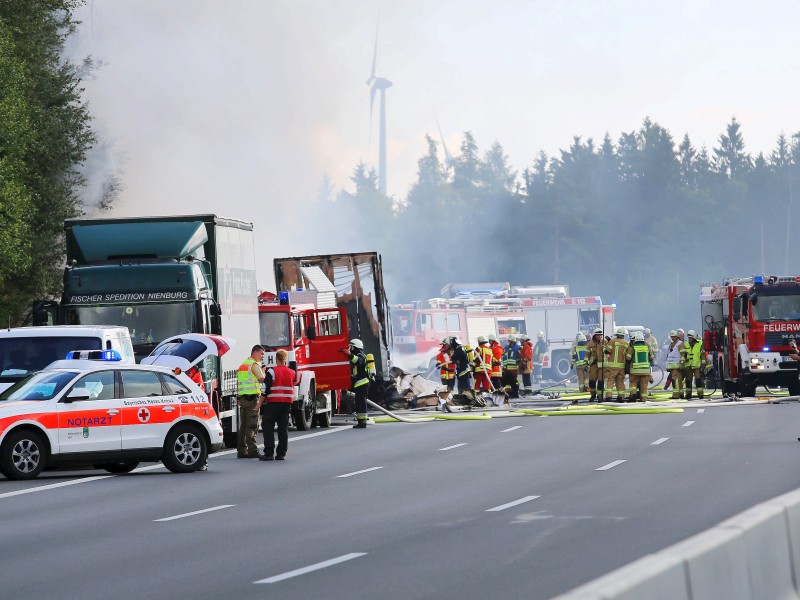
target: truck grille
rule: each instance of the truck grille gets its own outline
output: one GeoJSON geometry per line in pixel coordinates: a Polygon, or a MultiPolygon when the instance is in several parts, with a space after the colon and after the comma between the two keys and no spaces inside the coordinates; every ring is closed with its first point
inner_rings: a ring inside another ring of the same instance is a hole
{"type": "Polygon", "coordinates": [[[800,333],[796,332],[767,332],[765,335],[765,344],[767,347],[776,346],[788,346],[790,340],[793,339],[800,342],[800,333]]]}

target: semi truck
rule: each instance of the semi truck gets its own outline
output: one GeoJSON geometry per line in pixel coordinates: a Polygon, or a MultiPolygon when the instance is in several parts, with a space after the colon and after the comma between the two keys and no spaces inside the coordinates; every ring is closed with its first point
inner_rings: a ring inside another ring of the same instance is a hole
{"type": "Polygon", "coordinates": [[[236,403],[236,369],[252,346],[259,343],[259,329],[253,229],[252,223],[210,214],[199,215],[95,219],[70,219],[65,221],[66,261],[61,302],[41,302],[34,309],[34,323],[39,324],[58,323],[72,325],[120,325],[128,327],[137,361],[149,354],[162,339],[185,333],[206,333],[222,335],[235,339],[245,354],[229,353],[221,358],[209,357],[203,365],[212,402],[222,422],[226,446],[235,444],[237,426],[236,403]]]}
{"type": "Polygon", "coordinates": [[[720,284],[702,284],[700,298],[704,348],[712,361],[711,384],[721,387],[724,393],[738,393],[747,397],[755,396],[756,386],[786,387],[791,395],[800,395],[800,382],[798,378],[798,361],[791,359],[790,341],[800,339],[800,276],[766,276],[758,276],[726,279],[720,284]]]}
{"type": "Polygon", "coordinates": [[[375,252],[351,253],[282,258],[273,259],[277,293],[312,289],[318,291],[318,308],[342,308],[349,339],[357,338],[362,340],[365,353],[373,355],[375,382],[371,384],[369,398],[377,402],[385,402],[393,387],[391,350],[392,344],[392,333],[389,307],[384,287],[381,256],[375,252]]]}

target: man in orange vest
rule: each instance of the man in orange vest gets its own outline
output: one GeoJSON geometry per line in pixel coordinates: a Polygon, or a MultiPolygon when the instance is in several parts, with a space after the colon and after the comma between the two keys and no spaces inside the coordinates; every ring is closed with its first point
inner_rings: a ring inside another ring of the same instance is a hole
{"type": "Polygon", "coordinates": [[[522,393],[526,395],[533,392],[532,380],[533,364],[533,345],[530,339],[526,334],[522,334],[520,338],[522,342],[522,346],[519,352],[519,370],[522,377],[522,393]]]}
{"type": "Polygon", "coordinates": [[[276,352],[276,366],[267,369],[264,380],[266,392],[258,401],[258,407],[262,414],[262,429],[264,441],[264,452],[259,461],[272,461],[275,438],[275,427],[277,423],[277,431],[278,443],[275,452],[274,460],[284,460],[288,446],[288,425],[294,394],[295,371],[286,366],[287,352],[281,349],[276,352]]]}
{"type": "Polygon", "coordinates": [[[483,336],[478,336],[478,346],[476,349],[476,357],[473,368],[474,372],[474,388],[476,392],[483,390],[490,392],[493,388],[491,380],[491,371],[493,356],[492,350],[488,345],[487,339],[483,336]]]}
{"type": "Polygon", "coordinates": [[[502,365],[503,347],[498,341],[495,335],[491,334],[488,337],[489,345],[492,350],[493,354],[491,373],[491,378],[493,386],[496,390],[502,389],[502,365]]]}

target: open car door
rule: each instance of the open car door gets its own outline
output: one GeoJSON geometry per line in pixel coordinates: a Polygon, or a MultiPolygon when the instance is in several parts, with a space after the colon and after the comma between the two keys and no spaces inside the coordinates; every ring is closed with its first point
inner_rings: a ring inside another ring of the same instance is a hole
{"type": "Polygon", "coordinates": [[[309,355],[310,363],[308,367],[316,373],[316,389],[320,392],[325,392],[333,390],[346,390],[351,387],[349,358],[340,351],[348,348],[349,344],[345,311],[341,308],[325,308],[312,311],[315,335],[309,342],[309,355]]]}
{"type": "Polygon", "coordinates": [[[173,369],[177,367],[184,371],[199,363],[209,356],[222,356],[230,350],[236,343],[233,339],[217,335],[199,334],[183,334],[168,338],[159,343],[149,356],[142,359],[141,364],[164,366],[173,369]]]}

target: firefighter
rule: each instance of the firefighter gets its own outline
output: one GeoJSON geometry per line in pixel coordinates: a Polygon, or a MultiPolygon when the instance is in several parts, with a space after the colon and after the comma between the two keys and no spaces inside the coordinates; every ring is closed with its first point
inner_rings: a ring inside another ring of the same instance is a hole
{"type": "Polygon", "coordinates": [[[534,382],[541,384],[542,380],[542,373],[544,357],[548,349],[548,345],[544,339],[544,333],[540,330],[537,334],[537,341],[533,348],[533,374],[534,382]]]}
{"type": "Polygon", "coordinates": [[[620,327],[616,329],[614,338],[605,344],[604,349],[604,353],[606,358],[605,371],[605,400],[612,400],[612,388],[616,388],[616,396],[612,401],[623,401],[625,392],[625,378],[626,356],[628,348],[628,344],[625,340],[626,329],[620,327]]]}
{"type": "Polygon", "coordinates": [[[456,336],[448,338],[447,351],[451,360],[454,364],[458,389],[458,393],[470,397],[472,393],[471,367],[466,350],[456,336]]]}
{"type": "MultiPolygon", "coordinates": [[[[691,367],[689,366],[688,361],[684,364],[683,371],[684,394],[684,398],[685,397],[687,386],[691,389],[691,381],[693,374],[691,367]]],[[[684,350],[688,350],[688,342],[686,338],[686,333],[684,329],[678,327],[677,331],[679,339],[683,345],[684,350]]]]}
{"type": "Polygon", "coordinates": [[[644,340],[653,353],[654,359],[658,356],[659,352],[659,346],[657,338],[652,334],[651,329],[645,327],[644,334],[644,340]]]}
{"type": "Polygon", "coordinates": [[[447,341],[446,337],[442,342],[439,352],[436,357],[436,366],[440,371],[440,378],[442,385],[446,386],[449,392],[453,392],[455,384],[455,366],[449,359],[449,357],[445,351],[445,346],[447,341]]]}
{"type": "Polygon", "coordinates": [[[687,400],[692,398],[692,378],[697,389],[697,397],[702,400],[704,397],[703,374],[704,367],[707,363],[707,355],[694,330],[689,330],[687,336],[689,342],[685,345],[686,351],[686,362],[685,397],[687,400]]]}
{"type": "Polygon", "coordinates": [[[493,386],[496,390],[502,389],[502,366],[503,346],[498,341],[495,335],[491,334],[488,337],[489,345],[492,350],[493,354],[491,374],[491,378],[493,386]]]}
{"type": "Polygon", "coordinates": [[[647,398],[647,391],[651,373],[651,369],[654,359],[654,354],[652,348],[646,343],[643,332],[635,332],[632,337],[632,342],[627,351],[626,357],[630,364],[629,387],[630,394],[629,399],[630,402],[643,401],[647,398]]]}
{"type": "Polygon", "coordinates": [[[603,351],[604,342],[603,339],[603,330],[598,327],[593,332],[592,338],[588,343],[586,349],[586,357],[588,369],[588,383],[590,395],[589,401],[594,401],[598,399],[598,394],[602,400],[604,385],[604,369],[605,359],[603,351]]]}
{"type": "Polygon", "coordinates": [[[474,389],[476,393],[481,390],[485,390],[489,392],[493,391],[493,386],[491,380],[491,373],[493,354],[492,350],[488,345],[488,340],[483,336],[479,336],[477,340],[479,344],[475,350],[476,356],[473,366],[474,372],[474,389]]]}
{"type": "Polygon", "coordinates": [[[579,392],[584,392],[588,391],[587,382],[588,369],[587,364],[587,337],[580,331],[576,337],[571,349],[571,367],[575,369],[577,375],[579,392]]]}
{"type": "Polygon", "coordinates": [[[358,423],[352,427],[361,429],[367,427],[368,414],[367,405],[367,396],[370,380],[366,356],[363,351],[364,347],[363,343],[359,338],[350,340],[349,348],[340,351],[345,354],[350,358],[351,370],[351,390],[355,395],[355,407],[357,422],[358,423]]]}
{"type": "Polygon", "coordinates": [[[673,389],[672,399],[677,399],[682,398],[683,392],[685,357],[686,350],[676,330],[670,330],[669,335],[671,341],[667,349],[666,366],[670,373],[673,389]]]}
{"type": "Polygon", "coordinates": [[[504,350],[502,358],[502,379],[503,387],[509,398],[519,398],[519,379],[518,381],[520,347],[517,343],[516,338],[513,334],[508,336],[508,342],[504,350]]]}
{"type": "Polygon", "coordinates": [[[519,351],[519,372],[522,378],[522,388],[523,396],[533,392],[532,380],[533,364],[533,345],[530,339],[525,333],[519,337],[522,344],[519,351]]]}

